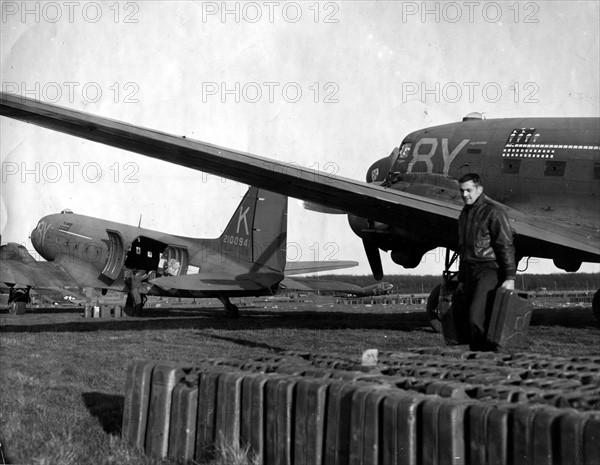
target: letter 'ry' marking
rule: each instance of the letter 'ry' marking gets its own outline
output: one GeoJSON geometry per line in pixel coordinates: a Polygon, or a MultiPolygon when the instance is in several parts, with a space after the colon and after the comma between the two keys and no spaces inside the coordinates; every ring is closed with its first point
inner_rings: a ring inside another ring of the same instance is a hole
{"type": "MultiPolygon", "coordinates": [[[[417,143],[413,151],[413,158],[407,168],[407,172],[412,172],[413,166],[420,161],[425,163],[426,167],[426,172],[433,173],[434,166],[431,159],[436,152],[438,145],[438,140],[435,138],[422,138],[417,143]],[[419,153],[420,146],[424,144],[430,144],[431,147],[428,153],[422,154],[419,153]]],[[[443,176],[448,176],[450,165],[459,152],[466,146],[470,139],[464,139],[456,146],[452,152],[449,152],[448,142],[448,138],[442,138],[442,149],[443,171],[443,176]]]]}

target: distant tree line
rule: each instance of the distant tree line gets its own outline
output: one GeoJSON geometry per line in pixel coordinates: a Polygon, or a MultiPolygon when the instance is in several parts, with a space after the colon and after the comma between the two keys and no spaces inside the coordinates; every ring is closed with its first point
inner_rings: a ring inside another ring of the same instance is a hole
{"type": "MultiPolygon", "coordinates": [[[[516,288],[529,291],[545,289],[549,291],[580,290],[587,290],[594,291],[600,288],[600,273],[559,273],[555,274],[518,274],[516,282],[516,288]]],[[[405,294],[428,293],[441,282],[441,275],[386,275],[382,281],[394,284],[394,291],[405,294]]],[[[354,284],[363,287],[377,283],[371,275],[319,275],[320,279],[337,281],[354,284]]]]}

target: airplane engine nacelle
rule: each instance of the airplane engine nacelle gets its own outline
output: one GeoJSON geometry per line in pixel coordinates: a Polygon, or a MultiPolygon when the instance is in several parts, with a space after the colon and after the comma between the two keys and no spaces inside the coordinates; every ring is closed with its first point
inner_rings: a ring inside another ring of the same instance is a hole
{"type": "Polygon", "coordinates": [[[419,265],[421,261],[423,256],[428,250],[424,250],[422,251],[417,248],[410,248],[406,247],[408,248],[393,250],[391,256],[392,260],[397,264],[401,265],[405,268],[415,268],[419,265]]]}
{"type": "Polygon", "coordinates": [[[407,229],[396,227],[391,227],[384,224],[371,221],[357,216],[349,215],[349,223],[353,231],[365,241],[376,246],[380,249],[386,251],[392,250],[391,258],[396,263],[406,268],[414,268],[418,266],[424,254],[437,246],[427,240],[423,235],[419,235],[414,231],[407,229]]]}
{"type": "Polygon", "coordinates": [[[354,233],[362,239],[376,244],[381,249],[386,251],[391,249],[394,244],[395,236],[393,235],[389,226],[385,224],[369,220],[358,216],[348,215],[349,224],[354,233]]]}
{"type": "Polygon", "coordinates": [[[552,261],[556,267],[563,270],[567,272],[574,272],[578,271],[583,261],[563,258],[556,258],[552,261]]]}

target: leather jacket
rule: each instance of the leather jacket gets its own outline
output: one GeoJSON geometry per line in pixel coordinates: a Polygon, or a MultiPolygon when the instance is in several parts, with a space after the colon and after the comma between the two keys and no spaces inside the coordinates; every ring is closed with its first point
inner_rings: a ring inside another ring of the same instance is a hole
{"type": "Polygon", "coordinates": [[[515,250],[513,244],[513,236],[506,213],[489,201],[486,196],[482,193],[472,206],[465,206],[460,214],[458,222],[459,226],[459,244],[460,264],[458,278],[459,282],[464,282],[465,275],[464,264],[471,264],[495,262],[500,269],[504,279],[515,279],[516,275],[515,250]]]}

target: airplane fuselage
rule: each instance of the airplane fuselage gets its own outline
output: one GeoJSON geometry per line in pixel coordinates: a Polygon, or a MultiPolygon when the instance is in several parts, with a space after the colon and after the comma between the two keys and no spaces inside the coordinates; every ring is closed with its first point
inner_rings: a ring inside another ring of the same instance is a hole
{"type": "MultiPolygon", "coordinates": [[[[186,275],[192,266],[198,269],[193,272],[208,270],[216,277],[248,274],[248,266],[243,257],[231,252],[236,250],[223,243],[224,237],[212,239],[202,239],[179,236],[83,215],[74,214],[67,210],[59,214],[48,215],[40,219],[30,237],[35,250],[46,260],[58,264],[79,282],[82,286],[126,291],[125,277],[127,270],[140,269],[147,272],[155,271],[158,277],[167,272],[170,277],[186,275]],[[223,253],[226,248],[228,253],[223,253]]],[[[270,287],[275,284],[265,282],[265,289],[259,292],[219,292],[184,290],[167,290],[154,286],[148,286],[148,294],[182,297],[214,297],[225,294],[229,296],[248,295],[271,295],[270,287]]]]}
{"type": "MultiPolygon", "coordinates": [[[[462,206],[456,180],[465,173],[476,172],[482,177],[485,195],[541,222],[557,222],[567,225],[577,225],[583,235],[598,237],[600,228],[600,118],[511,118],[507,119],[467,119],[461,122],[426,128],[407,135],[391,155],[374,163],[367,172],[367,181],[381,184],[392,189],[448,200],[462,206]]],[[[379,242],[385,250],[393,250],[399,236],[403,236],[407,242],[421,241],[420,253],[430,246],[441,245],[455,249],[457,232],[449,231],[439,245],[439,232],[420,229],[414,233],[418,238],[411,237],[411,227],[390,235],[380,234],[379,242]]],[[[582,261],[598,261],[593,256],[583,253],[578,256],[561,257],[551,250],[526,249],[520,255],[553,258],[558,267],[570,270],[576,269],[582,261]]],[[[409,260],[398,251],[396,255],[400,264],[415,264],[416,258],[409,260]]],[[[355,219],[354,232],[366,229],[355,219]]]]}

